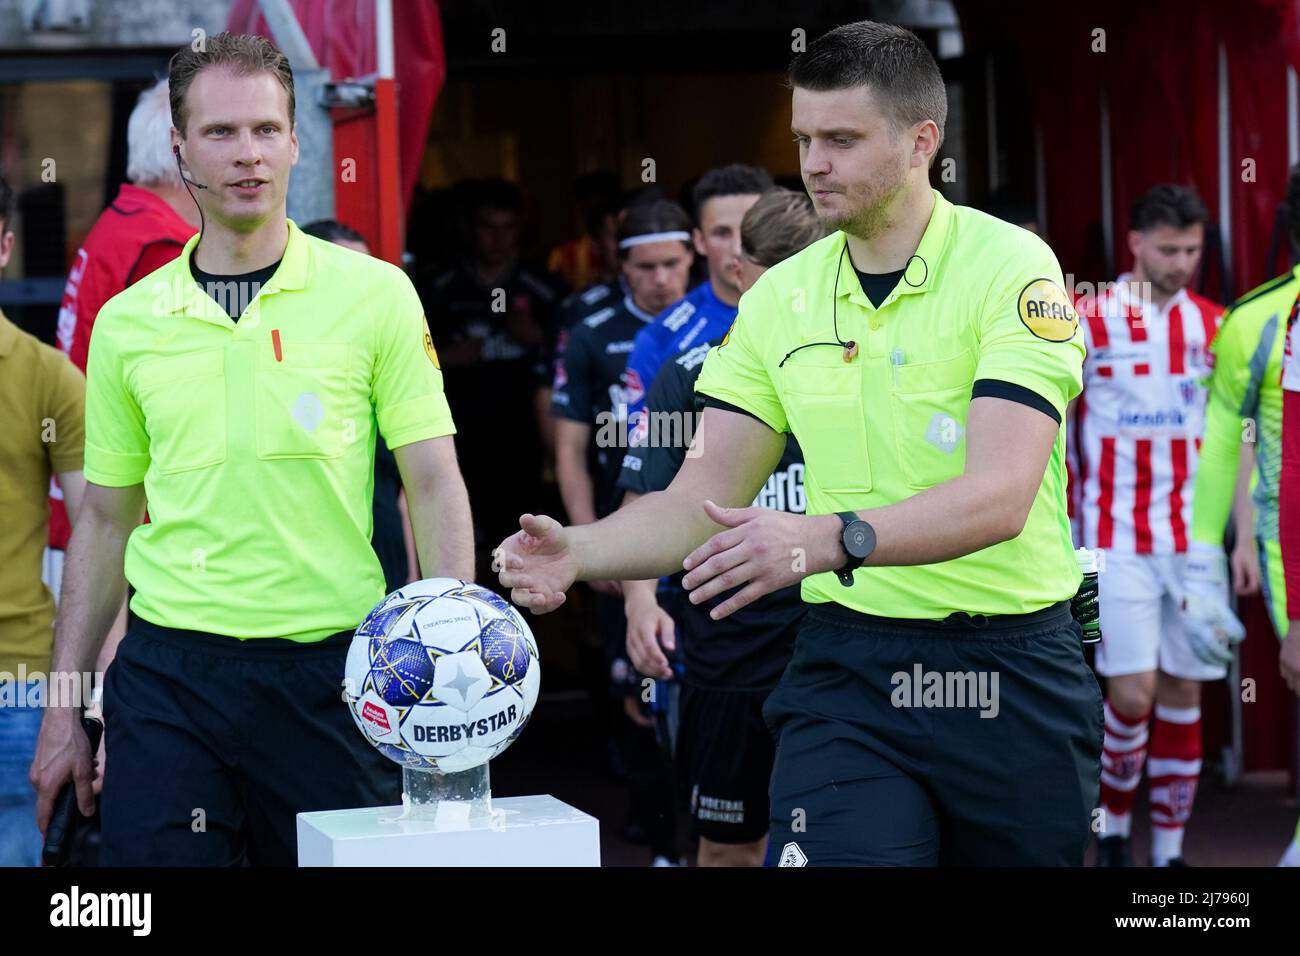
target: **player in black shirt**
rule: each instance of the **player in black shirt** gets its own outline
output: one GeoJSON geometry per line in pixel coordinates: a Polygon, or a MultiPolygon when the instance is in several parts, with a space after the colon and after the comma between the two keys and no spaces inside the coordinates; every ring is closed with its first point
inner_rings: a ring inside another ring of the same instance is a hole
{"type": "Polygon", "coordinates": [[[557,419],[557,468],[566,510],[572,523],[588,523],[606,515],[618,505],[614,491],[626,436],[626,404],[621,377],[636,333],[684,292],[693,258],[689,237],[690,219],[677,203],[662,200],[630,210],[620,225],[619,244],[622,272],[629,291],[620,297],[611,294],[606,305],[586,315],[563,333],[552,390],[552,410],[557,419]],[[593,444],[599,465],[594,475],[588,470],[588,454],[593,444]]]}
{"type": "MultiPolygon", "coordinates": [[[[806,608],[797,585],[772,592],[718,622],[708,612],[736,592],[728,591],[698,605],[683,601],[678,610],[682,627],[682,682],[677,749],[678,771],[688,792],[691,815],[700,838],[699,865],[762,865],[769,819],[768,786],[775,755],[774,742],[762,718],[762,705],[789,662],[797,628],[806,608]]],[[[668,488],[687,454],[707,454],[707,449],[688,448],[704,404],[693,388],[707,353],[720,339],[695,346],[664,363],[655,378],[647,400],[648,432],[646,444],[627,449],[618,483],[628,498],[668,488]]],[[[767,192],[746,213],[741,225],[742,255],[736,282],[743,292],[769,267],[821,238],[825,232],[805,194],[780,189],[767,192]]],[[[623,581],[629,657],[640,672],[661,680],[674,675],[660,646],[671,652],[677,648],[672,619],[657,605],[655,581],[623,581]]],[[[780,461],[753,504],[798,514],[805,511],[803,455],[792,434],[780,461]]]]}
{"type": "MultiPolygon", "coordinates": [[[[727,598],[720,596],[698,605],[683,601],[681,612],[685,632],[681,656],[685,664],[684,684],[710,689],[767,691],[776,685],[791,655],[795,627],[804,610],[798,585],[779,590],[719,621],[710,620],[709,612],[727,598]]],[[[719,343],[722,336],[678,354],[661,367],[650,392],[646,407],[657,413],[650,420],[649,445],[628,448],[618,480],[618,486],[634,496],[667,489],[688,453],[687,446],[704,404],[693,388],[708,351],[719,343]]],[[[790,435],[781,460],[752,505],[801,514],[805,511],[803,454],[796,439],[790,435]]],[[[644,673],[668,680],[672,675],[658,649],[650,645],[632,659],[644,673]]]]}
{"type": "MultiPolygon", "coordinates": [[[[556,421],[556,470],[562,496],[571,524],[591,523],[618,507],[616,483],[627,433],[622,374],[637,331],[685,293],[693,257],[690,242],[691,219],[675,202],[661,200],[629,209],[620,224],[618,237],[622,276],[630,291],[575,323],[564,335],[552,390],[552,408],[556,421]]],[[[652,723],[641,713],[635,678],[623,654],[625,629],[617,581],[591,582],[611,680],[624,703],[615,738],[631,786],[634,822],[645,831],[657,860],[676,862],[675,805],[670,768],[658,745],[652,723]]]]}

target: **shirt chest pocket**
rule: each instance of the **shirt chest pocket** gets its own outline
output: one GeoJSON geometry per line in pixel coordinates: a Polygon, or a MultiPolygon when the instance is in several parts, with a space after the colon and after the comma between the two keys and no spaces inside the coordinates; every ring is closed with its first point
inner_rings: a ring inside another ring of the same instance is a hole
{"type": "Polygon", "coordinates": [[[808,478],[827,494],[866,493],[872,488],[862,384],[862,366],[860,362],[840,363],[825,365],[787,364],[783,369],[784,404],[794,432],[803,450],[808,478]]]}
{"type": "Polygon", "coordinates": [[[911,365],[903,363],[892,369],[893,381],[891,404],[899,461],[909,486],[916,489],[928,488],[957,476],[964,471],[966,443],[966,424],[975,370],[974,358],[968,349],[951,358],[911,365]]]}
{"type": "Polygon", "coordinates": [[[151,460],[160,475],[170,475],[215,465],[225,461],[227,453],[227,405],[224,349],[217,348],[150,360],[138,366],[136,380],[139,399],[149,437],[151,460]]]}
{"type": "Polygon", "coordinates": [[[283,342],[278,359],[274,343],[267,343],[259,349],[255,377],[255,402],[257,454],[260,459],[333,459],[341,456],[357,429],[348,398],[348,379],[350,368],[350,346],[346,343],[317,343],[283,342]]]}

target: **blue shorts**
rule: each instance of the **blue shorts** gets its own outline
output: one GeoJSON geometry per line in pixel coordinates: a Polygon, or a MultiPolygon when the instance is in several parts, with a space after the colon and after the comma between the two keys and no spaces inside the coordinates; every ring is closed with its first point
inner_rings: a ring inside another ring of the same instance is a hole
{"type": "Polygon", "coordinates": [[[1102,694],[1083,656],[1080,633],[1065,602],[1032,614],[940,622],[891,620],[860,614],[835,605],[815,605],[800,627],[792,662],[764,707],[764,718],[778,743],[771,787],[769,865],[1082,865],[1098,795],[1103,731],[1102,694]]]}
{"type": "Polygon", "coordinates": [[[296,813],[307,811],[401,804],[401,769],[367,742],[348,714],[341,689],[350,631],[311,645],[276,639],[240,641],[230,637],[159,627],[133,616],[105,679],[106,772],[101,801],[101,865],[210,866],[235,865],[296,865],[296,813]]]}

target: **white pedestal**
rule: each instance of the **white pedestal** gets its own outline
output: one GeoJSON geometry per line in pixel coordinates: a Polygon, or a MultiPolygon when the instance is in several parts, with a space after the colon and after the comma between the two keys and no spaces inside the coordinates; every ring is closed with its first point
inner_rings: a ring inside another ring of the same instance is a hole
{"type": "Polygon", "coordinates": [[[598,820],[547,795],[492,799],[493,817],[443,818],[402,818],[402,806],[302,813],[297,815],[298,866],[425,866],[600,866],[598,820]]]}

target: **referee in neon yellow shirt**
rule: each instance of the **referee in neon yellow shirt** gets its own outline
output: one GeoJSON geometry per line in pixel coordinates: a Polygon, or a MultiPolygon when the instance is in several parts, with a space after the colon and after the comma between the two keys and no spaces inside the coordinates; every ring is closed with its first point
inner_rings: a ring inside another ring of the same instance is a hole
{"type": "MultiPolygon", "coordinates": [[[[99,314],[89,356],[84,501],[69,551],[52,665],[55,672],[88,672],[130,582],[134,591],[128,631],[107,674],[104,695],[106,754],[100,862],[105,865],[296,864],[295,815],[303,811],[397,803],[400,771],[355,731],[339,693],[351,632],[386,591],[370,538],[376,428],[394,451],[405,485],[422,573],[473,578],[470,508],[452,445],[453,424],[418,297],[403,272],[389,264],[302,234],[285,215],[289,169],[297,160],[292,73],[286,58],[261,37],[218,34],[200,52],[187,47],[172,58],[169,72],[175,156],[194,188],[205,226],[174,261],[108,302],[99,314]]],[[[83,813],[92,810],[90,752],[70,708],[49,708],[43,722],[31,778],[39,789],[38,822],[44,830],[57,788],[73,778],[83,813]]]]}
{"type": "Polygon", "coordinates": [[[540,613],[556,608],[574,579],[655,577],[682,566],[692,602],[730,594],[712,613],[717,618],[796,580],[811,608],[800,629],[792,662],[763,710],[778,745],[772,781],[769,863],[780,865],[1082,864],[1099,783],[1103,704],[1068,606],[1080,582],[1066,514],[1063,413],[1081,386],[1083,347],[1055,256],[1035,235],[946,201],[927,182],[946,116],[945,90],[933,57],[915,35],[894,26],[860,21],[820,37],[791,67],[792,121],[806,186],[832,235],[770,269],[743,298],[730,336],[707,357],[696,388],[707,400],[694,448],[668,490],[647,495],[597,524],[569,528],[531,514],[495,554],[494,565],[516,602],[540,613]],[[795,434],[806,456],[807,516],[746,507],[781,456],[787,432],[795,434]]]}

